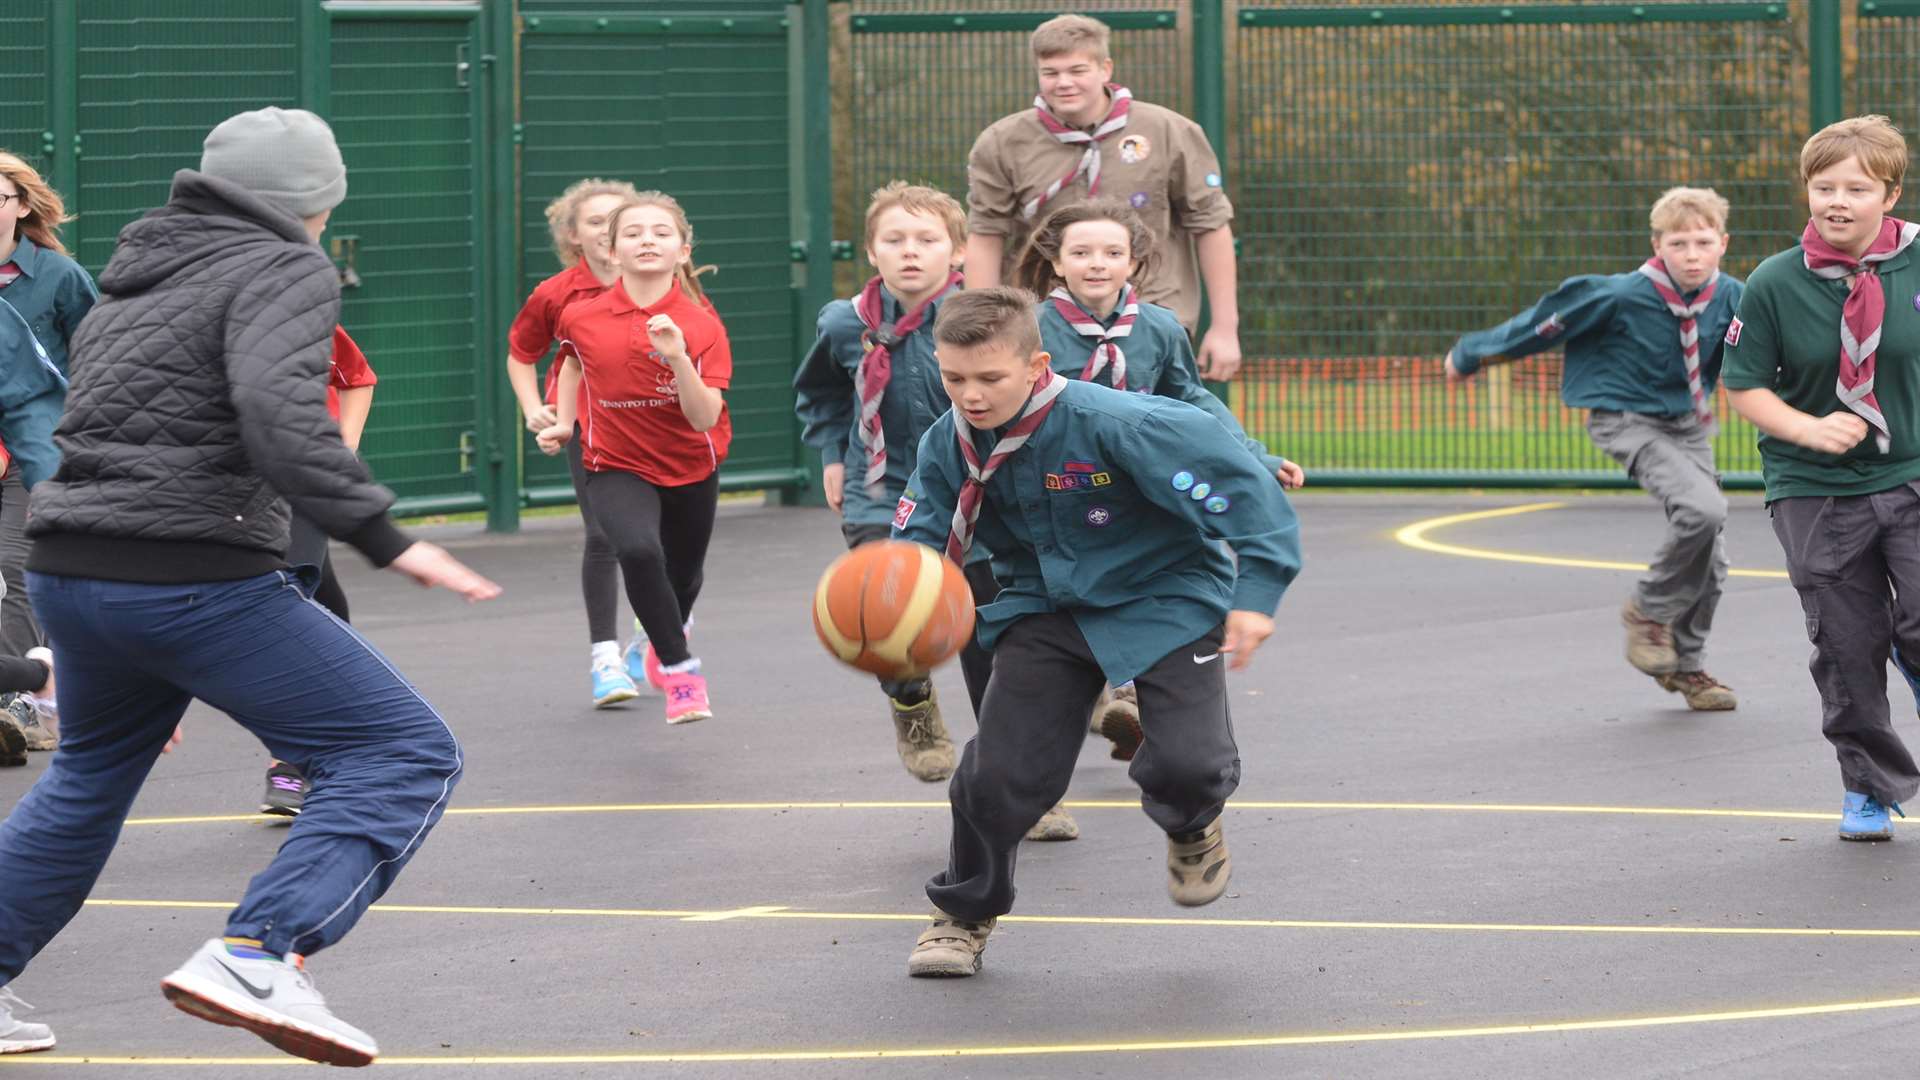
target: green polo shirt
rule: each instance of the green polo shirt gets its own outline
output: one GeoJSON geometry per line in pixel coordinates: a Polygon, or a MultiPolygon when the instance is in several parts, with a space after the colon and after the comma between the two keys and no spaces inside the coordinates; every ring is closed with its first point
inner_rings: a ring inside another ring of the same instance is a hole
{"type": "MultiPolygon", "coordinates": [[[[1850,287],[1844,280],[1818,278],[1805,268],[1802,249],[1797,246],[1768,258],[1750,276],[1723,350],[1722,383],[1730,390],[1770,388],[1790,406],[1817,417],[1846,410],[1837,397],[1841,313],[1850,287]]],[[[1875,370],[1875,395],[1891,432],[1891,449],[1882,455],[1871,432],[1851,450],[1841,455],[1827,454],[1763,434],[1759,440],[1767,499],[1807,496],[1856,496],[1884,491],[1920,477],[1920,307],[1920,269],[1910,249],[1880,265],[1887,306],[1875,370]]]]}

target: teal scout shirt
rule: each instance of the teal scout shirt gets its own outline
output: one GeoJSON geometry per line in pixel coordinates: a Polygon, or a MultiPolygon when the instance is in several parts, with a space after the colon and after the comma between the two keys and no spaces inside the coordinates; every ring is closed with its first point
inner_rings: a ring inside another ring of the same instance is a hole
{"type": "MultiPolygon", "coordinates": [[[[1142,301],[1129,335],[1119,343],[1126,362],[1126,390],[1186,401],[1214,416],[1263,463],[1271,476],[1285,464],[1285,459],[1270,453],[1264,445],[1248,436],[1234,415],[1201,382],[1187,332],[1170,309],[1142,301]]],[[[1059,312],[1050,298],[1041,300],[1039,312],[1043,347],[1051,355],[1053,371],[1079,380],[1099,340],[1079,333],[1059,312]]],[[[1110,367],[1095,378],[1105,385],[1112,385],[1110,367]]],[[[1119,313],[1117,309],[1100,323],[1109,329],[1119,313]]],[[[1083,305],[1078,305],[1083,312],[1094,314],[1083,305]]]]}
{"type": "MultiPolygon", "coordinates": [[[[1519,358],[1557,347],[1564,347],[1562,398],[1566,406],[1668,416],[1689,415],[1693,410],[1678,334],[1678,321],[1649,280],[1639,272],[1571,277],[1531,307],[1496,327],[1464,336],[1454,347],[1455,364],[1463,374],[1476,372],[1485,358],[1519,358]]],[[[1713,301],[1697,318],[1703,382],[1710,395],[1716,383],[1721,363],[1720,344],[1744,289],[1740,280],[1720,272],[1713,301]]],[[[1697,293],[1682,294],[1690,302],[1697,293]]]]}
{"type": "MultiPolygon", "coordinates": [[[[1004,462],[988,482],[974,538],[992,549],[1004,590],[979,612],[979,641],[989,650],[1006,627],[1026,615],[1065,610],[1073,616],[1111,684],[1127,682],[1220,624],[1230,609],[1272,614],[1301,566],[1297,518],[1277,482],[1212,416],[1182,402],[1070,380],[1029,442],[1004,462]]],[[[900,503],[894,536],[944,549],[966,469],[954,429],[964,421],[949,413],[937,421],[920,444],[919,466],[900,503]]],[[[969,431],[984,462],[998,435],[969,431]]]]}
{"type": "MultiPolygon", "coordinates": [[[[932,304],[922,325],[891,351],[891,377],[879,411],[885,436],[887,463],[883,495],[875,499],[865,490],[866,450],[857,430],[860,400],[857,380],[864,328],[850,300],[837,300],[825,305],[817,320],[817,339],[795,375],[796,413],[803,425],[802,442],[820,453],[823,465],[845,463],[843,519],[850,524],[886,524],[892,521],[897,500],[914,468],[919,438],[952,405],[943,387],[933,349],[932,327],[940,302],[932,304]]],[[[890,324],[905,314],[890,292],[883,291],[883,314],[890,324]]]]}
{"type": "MultiPolygon", "coordinates": [[[[1764,435],[1759,440],[1767,500],[1800,496],[1853,496],[1880,492],[1920,478],[1920,309],[1920,267],[1911,248],[1879,265],[1886,307],[1875,371],[1875,396],[1891,432],[1890,452],[1881,455],[1871,433],[1845,455],[1828,454],[1764,435]]],[[[1850,287],[1844,280],[1820,278],[1805,269],[1802,249],[1797,246],[1768,258],[1754,271],[1739,308],[1737,329],[1727,334],[1724,380],[1729,389],[1772,389],[1789,405],[1818,417],[1846,410],[1837,397],[1841,313],[1850,287]]]]}
{"type": "Polygon", "coordinates": [[[0,370],[0,407],[14,406],[46,393],[63,390],[68,370],[68,345],[81,321],[99,299],[93,279],[71,258],[40,247],[24,235],[20,235],[12,258],[22,273],[13,283],[0,290],[0,295],[24,318],[52,362],[51,372],[32,354],[9,354],[0,370]]]}

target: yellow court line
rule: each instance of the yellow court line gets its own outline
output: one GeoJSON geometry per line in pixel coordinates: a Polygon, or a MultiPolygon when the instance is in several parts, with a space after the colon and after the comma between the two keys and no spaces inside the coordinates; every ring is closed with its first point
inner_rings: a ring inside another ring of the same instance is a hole
{"type": "MultiPolygon", "coordinates": [[[[1402,545],[1427,552],[1460,557],[1548,566],[1632,572],[1646,572],[1649,568],[1646,564],[1584,559],[1504,551],[1444,543],[1427,538],[1431,531],[1459,524],[1562,508],[1569,504],[1562,502],[1546,502],[1450,515],[1417,521],[1401,528],[1394,533],[1394,539],[1402,545]]],[[[1789,575],[1783,570],[1736,569],[1729,570],[1729,576],[1775,579],[1786,579],[1789,575]]]]}
{"type": "MultiPolygon", "coordinates": [[[[1920,1007],[1920,996],[1769,1008],[1507,1025],[1391,1031],[1076,1043],[763,1051],[722,1051],[640,1054],[490,1055],[383,1057],[375,1065],[414,1066],[616,1065],[748,1062],[839,1061],[1109,1054],[1425,1041],[1619,1030],[1823,1016],[1920,1007]]],[[[5,1064],[178,1066],[305,1065],[288,1057],[263,1058],[55,1056],[32,1054],[3,1059],[5,1064]]]]}
{"type": "MultiPolygon", "coordinates": [[[[1413,802],[1363,802],[1232,800],[1228,810],[1359,811],[1566,814],[1741,818],[1775,820],[1834,821],[1839,815],[1829,812],[1744,809],[1586,805],[1413,802]]],[[[944,800],[829,802],[816,801],[600,804],[455,808],[446,811],[447,817],[616,813],[823,810],[947,810],[950,804],[944,800]]],[[[246,822],[267,826],[283,826],[287,819],[271,819],[256,813],[130,818],[124,823],[129,826],[174,825],[246,822]]],[[[1138,800],[1069,800],[1063,804],[1070,809],[1139,809],[1138,800]]]]}
{"type": "MultiPolygon", "coordinates": [[[[1664,924],[1549,924],[1177,917],[1076,916],[1005,915],[999,921],[1006,924],[1180,927],[1210,929],[1275,929],[1552,934],[1860,938],[1920,938],[1920,929],[1898,928],[1761,927],[1692,926],[1664,924]]],[[[421,905],[377,903],[369,910],[382,913],[537,917],[649,918],[699,923],[762,919],[843,922],[926,922],[925,913],[803,911],[781,906],[758,906],[721,910],[624,908],[421,905]]],[[[106,908],[195,909],[230,909],[231,901],[89,899],[85,905],[106,908]]]]}

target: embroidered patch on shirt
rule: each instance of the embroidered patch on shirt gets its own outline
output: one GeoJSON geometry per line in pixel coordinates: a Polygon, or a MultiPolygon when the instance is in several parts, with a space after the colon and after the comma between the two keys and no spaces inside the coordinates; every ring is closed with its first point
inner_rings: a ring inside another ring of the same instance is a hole
{"type": "Polygon", "coordinates": [[[1048,473],[1044,476],[1044,485],[1048,491],[1069,491],[1084,490],[1111,485],[1111,474],[1105,471],[1089,473],[1081,472],[1068,472],[1061,474],[1048,473]]]}
{"type": "Polygon", "coordinates": [[[1535,335],[1544,339],[1554,338],[1564,331],[1565,327],[1560,317],[1559,313],[1555,312],[1534,327],[1535,335]]]}
{"type": "Polygon", "coordinates": [[[1151,197],[1145,191],[1139,191],[1132,194],[1129,198],[1130,205],[1137,209],[1142,209],[1148,206],[1151,197]]]}
{"type": "Polygon", "coordinates": [[[1069,473],[1078,473],[1091,474],[1101,471],[1095,462],[1068,460],[1063,464],[1063,471],[1069,473]]]}
{"type": "Polygon", "coordinates": [[[1207,186],[1212,187],[1220,187],[1222,183],[1222,179],[1219,173],[1215,172],[1206,174],[1204,181],[1207,186]]]}
{"type": "Polygon", "coordinates": [[[905,528],[914,512],[917,504],[913,499],[903,496],[898,502],[896,512],[893,519],[893,528],[905,528]]]}
{"type": "MultiPolygon", "coordinates": [[[[1738,346],[1743,324],[1737,317],[1731,320],[1723,342],[1729,346],[1738,346]]],[[[1916,307],[1920,307],[1920,297],[1916,297],[1916,307]]]]}
{"type": "Polygon", "coordinates": [[[1150,141],[1143,135],[1133,134],[1124,137],[1119,143],[1119,151],[1122,161],[1132,164],[1144,161],[1151,155],[1152,149],[1150,141]]]}
{"type": "Polygon", "coordinates": [[[1086,524],[1096,528],[1104,527],[1112,521],[1112,515],[1109,509],[1103,506],[1096,506],[1089,509],[1085,516],[1086,524]]]}

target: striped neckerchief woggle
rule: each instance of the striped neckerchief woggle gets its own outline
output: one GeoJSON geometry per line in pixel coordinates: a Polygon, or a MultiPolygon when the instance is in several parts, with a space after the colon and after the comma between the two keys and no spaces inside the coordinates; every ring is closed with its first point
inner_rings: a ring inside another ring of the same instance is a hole
{"type": "Polygon", "coordinates": [[[883,492],[886,466],[886,442],[879,409],[891,377],[891,350],[922,325],[932,304],[963,280],[961,273],[952,272],[941,290],[915,306],[889,327],[882,327],[884,304],[881,277],[876,275],[864,287],[854,302],[855,312],[865,329],[862,335],[863,353],[856,372],[856,383],[859,395],[858,431],[868,455],[864,483],[869,493],[877,497],[883,492]]]}
{"type": "Polygon", "coordinates": [[[1841,403],[1870,423],[1880,453],[1890,452],[1891,432],[1874,393],[1875,366],[1886,308],[1884,287],[1876,266],[1909,247],[1920,234],[1920,224],[1889,217],[1884,218],[1878,235],[1865,253],[1857,259],[1825,242],[1810,219],[1801,238],[1805,268],[1819,277],[1838,280],[1852,275],[1852,282],[1842,310],[1837,394],[1841,403]]]}
{"type": "Polygon", "coordinates": [[[1038,121],[1059,142],[1070,145],[1084,144],[1086,148],[1072,171],[1054,182],[1041,194],[1025,204],[1022,209],[1023,219],[1032,220],[1045,203],[1083,175],[1087,176],[1087,190],[1090,197],[1097,194],[1101,160],[1100,143],[1126,126],[1132,94],[1125,86],[1109,83],[1105,87],[1111,97],[1111,105],[1106,117],[1089,132],[1065,124],[1051,112],[1042,96],[1036,95],[1034,105],[1038,121]]]}
{"type": "Polygon", "coordinates": [[[963,565],[973,540],[974,527],[985,496],[985,487],[1002,463],[1024,446],[1034,431],[1038,429],[1067,383],[1066,378],[1056,376],[1050,369],[1042,368],[1031,395],[1021,414],[995,446],[983,465],[973,442],[973,428],[955,411],[954,426],[968,474],[958,494],[945,554],[955,565],[963,565]]]}
{"type": "Polygon", "coordinates": [[[1698,335],[1697,316],[1708,307],[1717,289],[1718,279],[1717,271],[1698,293],[1691,304],[1685,302],[1681,292],[1672,280],[1661,258],[1653,256],[1638,268],[1638,272],[1648,278],[1672,314],[1679,320],[1679,334],[1688,386],[1695,415],[1703,426],[1711,426],[1713,414],[1705,393],[1701,365],[1698,335]]]}
{"type": "Polygon", "coordinates": [[[1129,336],[1139,310],[1135,293],[1130,284],[1124,286],[1117,307],[1119,313],[1111,328],[1103,326],[1099,319],[1085,311],[1065,287],[1055,288],[1048,296],[1056,311],[1082,336],[1096,339],[1095,347],[1079,379],[1092,382],[1102,370],[1112,367],[1111,386],[1117,390],[1127,390],[1125,357],[1120,342],[1129,336]]]}

